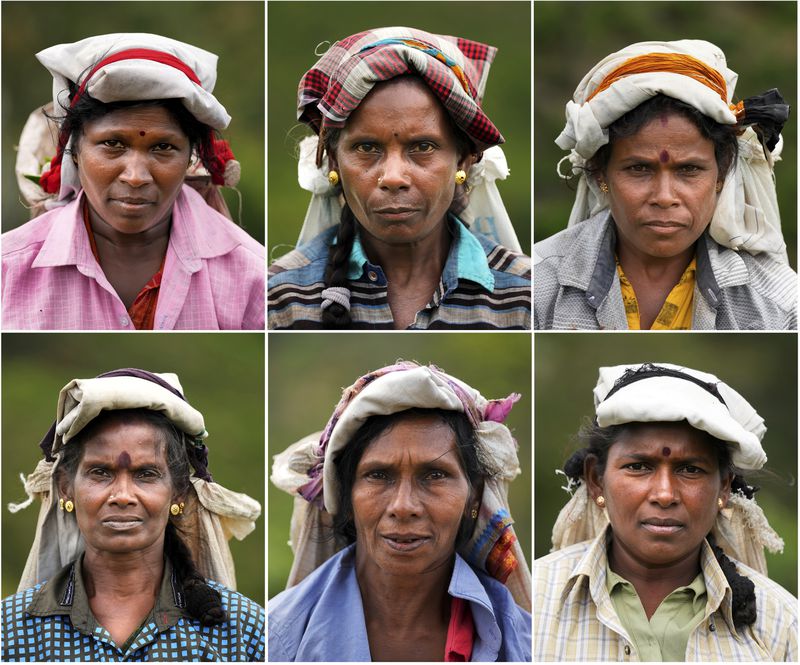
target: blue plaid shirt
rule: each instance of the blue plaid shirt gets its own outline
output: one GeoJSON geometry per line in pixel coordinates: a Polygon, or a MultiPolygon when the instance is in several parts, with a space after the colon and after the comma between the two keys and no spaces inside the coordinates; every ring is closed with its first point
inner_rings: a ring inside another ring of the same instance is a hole
{"type": "Polygon", "coordinates": [[[213,582],[209,584],[222,595],[222,604],[229,617],[222,625],[204,626],[187,614],[182,590],[168,561],[165,565],[161,590],[152,610],[140,628],[126,644],[118,646],[106,629],[97,622],[90,609],[81,573],[81,558],[63,569],[50,580],[4,599],[2,610],[2,660],[12,662],[37,661],[92,661],[96,662],[147,661],[168,661],[243,662],[264,660],[264,610],[245,596],[213,582]]]}

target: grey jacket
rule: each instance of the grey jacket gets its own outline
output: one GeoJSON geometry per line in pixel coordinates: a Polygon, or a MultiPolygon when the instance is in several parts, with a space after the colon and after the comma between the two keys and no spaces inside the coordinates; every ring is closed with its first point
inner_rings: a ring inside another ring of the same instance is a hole
{"type": "MultiPolygon", "coordinates": [[[[534,282],[534,329],[628,329],[615,260],[616,231],[608,210],[533,245],[534,282]]],[[[718,330],[796,330],[797,275],[792,269],[773,260],[765,254],[753,255],[728,249],[718,244],[706,232],[697,240],[697,267],[692,324],[693,329],[718,330]]]]}

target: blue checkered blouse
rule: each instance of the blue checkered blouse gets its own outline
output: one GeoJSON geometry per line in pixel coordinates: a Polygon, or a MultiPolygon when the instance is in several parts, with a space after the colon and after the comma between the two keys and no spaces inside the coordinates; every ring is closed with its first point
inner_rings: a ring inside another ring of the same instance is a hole
{"type": "Polygon", "coordinates": [[[96,662],[147,661],[169,661],[244,662],[264,660],[265,638],[264,634],[265,620],[263,608],[240,594],[214,582],[209,584],[222,595],[222,604],[229,617],[222,625],[203,626],[185,613],[185,600],[170,564],[166,561],[160,593],[152,610],[139,629],[124,645],[118,646],[106,629],[99,625],[90,610],[78,560],[63,569],[50,580],[4,599],[2,605],[2,660],[11,662],[34,661],[92,661],[96,662]]]}

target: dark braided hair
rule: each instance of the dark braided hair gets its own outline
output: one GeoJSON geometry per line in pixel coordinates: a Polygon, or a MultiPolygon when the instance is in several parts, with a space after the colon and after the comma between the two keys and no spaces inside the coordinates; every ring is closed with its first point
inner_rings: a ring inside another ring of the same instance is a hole
{"type": "MultiPolygon", "coordinates": [[[[575,483],[584,482],[584,466],[586,458],[591,455],[596,458],[596,467],[598,475],[603,476],[610,447],[627,432],[641,423],[630,423],[610,426],[603,428],[598,425],[596,420],[592,420],[581,428],[577,438],[586,446],[574,452],[564,464],[563,470],[567,477],[575,483]]],[[[706,537],[732,591],[733,624],[738,628],[754,623],[757,615],[754,585],[750,579],[739,574],[734,563],[716,543],[713,536],[710,532],[706,537]]],[[[749,485],[732,464],[728,445],[707,433],[703,432],[717,454],[718,465],[721,478],[728,474],[732,474],[731,492],[738,493],[751,500],[759,488],[749,485]]]]}
{"type": "MultiPolygon", "coordinates": [[[[342,211],[335,245],[330,246],[324,277],[325,288],[335,287],[348,288],[349,284],[347,277],[348,262],[358,226],[358,222],[345,200],[342,211]]],[[[336,329],[349,327],[352,321],[349,310],[341,304],[335,302],[323,308],[321,320],[325,328],[336,329]]],[[[457,152],[462,158],[473,153],[479,161],[481,155],[468,135],[456,125],[449,113],[444,114],[455,142],[457,152]]],[[[321,131],[317,159],[317,166],[321,166],[323,152],[333,155],[337,149],[342,130],[338,128],[325,128],[321,131]]],[[[470,201],[465,187],[455,187],[454,197],[449,209],[450,214],[459,215],[467,206],[470,201]]],[[[407,78],[421,79],[412,75],[405,75],[392,80],[407,78]]]]}
{"type": "MultiPolygon", "coordinates": [[[[134,422],[146,422],[159,432],[166,447],[166,460],[174,496],[185,496],[191,489],[189,456],[186,449],[194,443],[178,430],[163,413],[147,409],[120,409],[122,410],[103,411],[60,450],[61,459],[56,472],[69,483],[73,482],[84,452],[84,444],[93,438],[100,427],[109,422],[127,423],[134,422]]],[[[204,578],[197,570],[190,552],[180,535],[178,525],[171,520],[166,525],[164,544],[164,552],[171,562],[179,584],[183,587],[186,609],[190,616],[207,626],[223,623],[227,618],[219,592],[209,586],[204,578]]]]}

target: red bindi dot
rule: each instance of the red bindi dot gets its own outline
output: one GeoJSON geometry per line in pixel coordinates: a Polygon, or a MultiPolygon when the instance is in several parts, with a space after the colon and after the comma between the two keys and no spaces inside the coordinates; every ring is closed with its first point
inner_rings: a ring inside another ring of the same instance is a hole
{"type": "Polygon", "coordinates": [[[123,451],[118,457],[117,462],[117,466],[120,468],[126,469],[130,467],[131,459],[127,451],[123,451]]]}
{"type": "Polygon", "coordinates": [[[659,156],[660,162],[664,163],[668,162],[669,158],[669,154],[666,150],[662,150],[659,156]]]}
{"type": "Polygon", "coordinates": [[[144,135],[145,137],[146,133],[145,131],[141,131],[140,130],[139,135],[143,137],[144,135]]]}
{"type": "Polygon", "coordinates": [[[671,451],[669,447],[664,447],[662,450],[662,452],[663,456],[668,457],[670,456],[671,452],[671,451]]]}
{"type": "Polygon", "coordinates": [[[667,125],[669,120],[667,114],[662,114],[660,117],[660,121],[662,126],[666,126],[667,125]]]}

